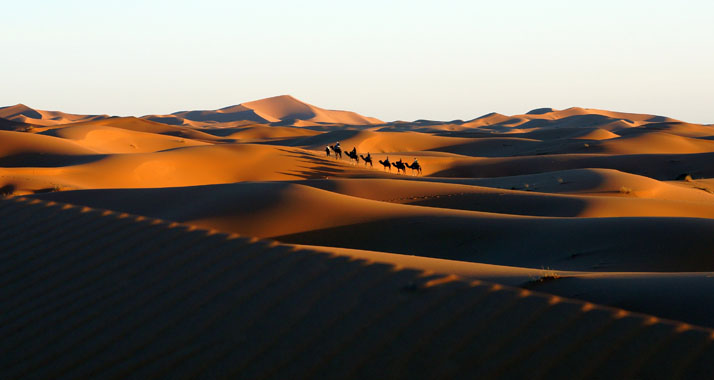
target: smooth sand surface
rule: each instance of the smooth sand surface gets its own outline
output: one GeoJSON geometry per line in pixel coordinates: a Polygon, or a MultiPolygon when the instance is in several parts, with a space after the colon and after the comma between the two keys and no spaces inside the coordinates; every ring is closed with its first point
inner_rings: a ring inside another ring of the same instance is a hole
{"type": "Polygon", "coordinates": [[[467,280],[486,280],[714,328],[714,298],[709,296],[714,262],[714,126],[692,124],[660,116],[577,108],[563,110],[539,109],[515,116],[491,114],[468,121],[384,122],[350,112],[325,110],[285,95],[210,111],[183,111],[169,115],[117,118],[50,113],[23,106],[0,108],[0,116],[10,120],[0,136],[0,191],[5,198],[27,197],[140,215],[243,236],[269,239],[351,261],[361,261],[467,280]],[[423,171],[399,171],[393,164],[399,160],[411,164],[416,157],[423,171]],[[351,160],[346,154],[355,147],[358,155],[371,155],[373,166],[351,160]],[[344,153],[341,159],[326,155],[325,147],[340,142],[344,153]]]}

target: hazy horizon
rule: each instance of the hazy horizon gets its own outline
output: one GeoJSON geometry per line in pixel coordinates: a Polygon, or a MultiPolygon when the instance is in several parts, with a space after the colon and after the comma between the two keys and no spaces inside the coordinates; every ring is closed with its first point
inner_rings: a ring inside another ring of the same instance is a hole
{"type": "Polygon", "coordinates": [[[0,27],[7,56],[0,64],[4,77],[0,107],[22,103],[31,107],[72,113],[135,116],[199,109],[215,109],[285,93],[322,108],[348,110],[387,121],[426,119],[438,120],[471,119],[492,112],[517,115],[542,106],[560,109],[579,107],[660,115],[697,123],[714,123],[713,111],[714,65],[714,26],[709,21],[714,5],[704,1],[637,1],[582,4],[551,0],[537,4],[521,1],[490,3],[460,1],[434,2],[369,1],[348,5],[322,1],[293,2],[277,1],[243,4],[226,1],[189,2],[137,1],[95,3],[88,1],[13,3],[4,6],[6,13],[15,15],[0,27]]]}

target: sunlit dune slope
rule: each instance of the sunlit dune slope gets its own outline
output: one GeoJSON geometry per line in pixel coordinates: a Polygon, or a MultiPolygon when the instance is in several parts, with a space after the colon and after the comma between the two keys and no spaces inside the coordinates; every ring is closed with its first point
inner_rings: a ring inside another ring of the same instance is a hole
{"type": "MultiPolygon", "coordinates": [[[[88,162],[74,162],[70,165],[57,165],[53,167],[29,168],[16,167],[0,169],[0,180],[17,188],[17,194],[33,193],[32,181],[38,181],[40,188],[46,188],[45,183],[50,182],[62,188],[84,189],[97,188],[139,188],[202,185],[257,180],[285,180],[309,178],[323,178],[336,175],[349,176],[389,176],[389,174],[350,165],[346,162],[325,159],[310,152],[295,148],[285,148],[253,144],[221,144],[180,148],[152,153],[116,154],[97,156],[84,156],[88,162]]],[[[65,142],[67,140],[46,136],[28,136],[65,142]]],[[[77,143],[67,142],[73,147],[77,143]]]]}
{"type": "Polygon", "coordinates": [[[314,130],[290,127],[268,126],[254,126],[252,127],[240,128],[229,134],[225,135],[226,138],[241,140],[249,140],[251,141],[285,139],[300,137],[319,135],[323,133],[314,130]]]}
{"type": "Polygon", "coordinates": [[[94,127],[107,127],[121,129],[138,132],[148,133],[193,139],[198,141],[213,142],[224,141],[221,137],[194,129],[180,126],[174,126],[134,117],[116,117],[104,119],[84,122],[73,123],[65,125],[59,125],[48,129],[41,133],[52,135],[57,135],[63,129],[70,127],[83,127],[86,131],[94,127]]]}
{"type": "Polygon", "coordinates": [[[110,154],[115,153],[145,153],[190,146],[210,145],[208,143],[181,137],[177,137],[154,133],[137,131],[129,129],[83,123],[83,125],[73,125],[52,130],[44,133],[75,142],[97,152],[110,154]]]}
{"type": "Polygon", "coordinates": [[[289,95],[284,95],[245,103],[241,105],[247,107],[268,120],[277,121],[302,120],[323,123],[332,123],[352,125],[378,124],[383,122],[375,118],[365,117],[350,111],[344,111],[326,110],[300,101],[289,95]]]}

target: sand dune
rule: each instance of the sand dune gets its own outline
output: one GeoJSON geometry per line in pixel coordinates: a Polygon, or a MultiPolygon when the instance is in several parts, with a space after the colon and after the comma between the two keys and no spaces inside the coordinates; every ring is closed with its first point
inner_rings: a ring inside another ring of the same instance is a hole
{"type": "Polygon", "coordinates": [[[97,154],[98,152],[75,142],[64,139],[28,133],[9,131],[0,131],[0,163],[0,167],[45,166],[63,165],[68,162],[84,161],[84,158],[97,154]]]}
{"type": "Polygon", "coordinates": [[[708,278],[714,273],[714,126],[686,123],[666,117],[581,108],[537,109],[521,115],[488,114],[472,120],[384,122],[350,112],[325,110],[284,95],[209,111],[187,111],[139,118],[73,115],[14,106],[0,109],[0,173],[0,241],[7,260],[0,292],[13,304],[2,316],[2,348],[24,362],[0,359],[0,367],[15,375],[82,376],[173,373],[206,375],[205,369],[217,363],[238,373],[271,376],[324,373],[367,377],[373,367],[446,377],[472,372],[443,367],[446,358],[473,371],[472,375],[566,376],[574,370],[557,365],[576,360],[607,369],[589,376],[650,377],[701,374],[681,363],[673,367],[660,355],[705,358],[699,369],[712,366],[711,330],[695,328],[683,323],[714,327],[714,303],[708,278]],[[325,147],[339,141],[343,150],[372,155],[373,166],[325,155],[325,147]],[[410,163],[416,158],[423,170],[400,173],[393,164],[399,159],[410,163]],[[319,364],[309,360],[304,347],[318,348],[319,364]],[[425,369],[415,364],[414,357],[430,358],[425,369]],[[38,339],[49,332],[48,350],[38,339]],[[80,355],[96,364],[80,366],[80,355]],[[273,239],[269,243],[235,236],[273,239]],[[362,329],[366,320],[378,330],[362,329]],[[503,285],[481,285],[482,279],[503,285]],[[390,158],[388,168],[378,162],[390,158]]]}
{"type": "Polygon", "coordinates": [[[289,95],[283,95],[235,105],[216,110],[192,111],[177,112],[170,115],[150,115],[143,117],[151,120],[176,125],[183,125],[204,126],[219,123],[246,121],[257,123],[284,123],[291,124],[298,121],[313,123],[319,123],[357,125],[379,124],[383,122],[375,118],[365,117],[350,111],[344,111],[326,110],[300,101],[289,95]]]}
{"type": "Polygon", "coordinates": [[[105,126],[94,123],[83,123],[83,125],[73,125],[51,130],[46,134],[77,142],[80,145],[101,153],[145,153],[190,146],[209,145],[204,142],[178,137],[169,136],[152,132],[142,132],[128,129],[105,126]]]}
{"type": "Polygon", "coordinates": [[[620,136],[606,129],[601,128],[597,128],[586,132],[577,136],[572,138],[587,140],[606,140],[614,138],[621,137],[620,136]]]}
{"type": "Polygon", "coordinates": [[[108,115],[81,115],[69,114],[57,111],[46,111],[33,109],[23,104],[16,104],[18,105],[4,107],[0,108],[0,118],[2,118],[18,122],[43,126],[48,126],[83,121],[103,119],[109,117],[108,115]]]}
{"type": "Polygon", "coordinates": [[[333,123],[353,125],[374,124],[380,124],[383,122],[375,118],[365,117],[349,111],[341,111],[327,110],[304,103],[288,95],[284,95],[241,104],[245,107],[251,109],[258,114],[269,120],[274,121],[302,120],[323,123],[333,123]]]}
{"type": "MultiPolygon", "coordinates": [[[[391,175],[321,157],[313,153],[295,148],[285,148],[255,144],[220,144],[179,148],[151,153],[120,154],[85,156],[84,160],[90,162],[78,162],[83,156],[72,156],[75,161],[67,163],[58,163],[57,167],[29,168],[16,167],[1,169],[3,173],[0,179],[8,184],[20,178],[30,185],[34,181],[38,181],[41,190],[48,181],[60,187],[79,189],[106,188],[147,188],[181,186],[190,186],[260,180],[290,180],[308,178],[322,178],[334,176],[387,176],[391,175]]],[[[17,187],[16,195],[32,193],[36,189],[17,187]]],[[[147,146],[152,141],[146,141],[147,146]]]]}
{"type": "Polygon", "coordinates": [[[213,142],[224,140],[218,136],[200,131],[196,129],[169,125],[134,117],[114,117],[111,118],[93,121],[81,122],[55,126],[42,132],[43,134],[56,135],[59,130],[68,127],[83,127],[87,128],[94,127],[108,127],[128,130],[131,131],[171,136],[188,138],[200,141],[206,141],[213,142]]]}

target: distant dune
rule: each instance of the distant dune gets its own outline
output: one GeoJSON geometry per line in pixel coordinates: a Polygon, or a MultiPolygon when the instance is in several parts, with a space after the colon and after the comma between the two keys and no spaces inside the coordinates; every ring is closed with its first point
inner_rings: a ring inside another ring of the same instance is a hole
{"type": "Polygon", "coordinates": [[[707,377],[714,362],[714,255],[714,126],[688,123],[661,116],[572,107],[564,110],[541,108],[518,115],[488,114],[471,120],[386,122],[347,111],[326,110],[285,95],[218,109],[136,117],[85,116],[37,110],[21,105],[0,108],[0,234],[5,260],[0,290],[12,303],[0,319],[1,348],[22,363],[0,358],[0,369],[18,375],[80,376],[146,374],[209,374],[213,362],[237,372],[279,377],[297,374],[375,375],[375,368],[413,372],[426,357],[425,367],[413,374],[538,377],[707,377]],[[319,364],[312,359],[312,348],[319,351],[319,364]],[[339,141],[342,157],[333,149],[339,141]]]}
{"type": "Polygon", "coordinates": [[[176,125],[209,126],[214,124],[242,122],[293,124],[303,122],[329,124],[359,125],[382,124],[383,122],[375,118],[366,117],[349,111],[337,111],[323,109],[300,101],[289,95],[279,96],[245,103],[216,110],[176,112],[170,115],[154,115],[144,116],[145,119],[176,125]]]}

